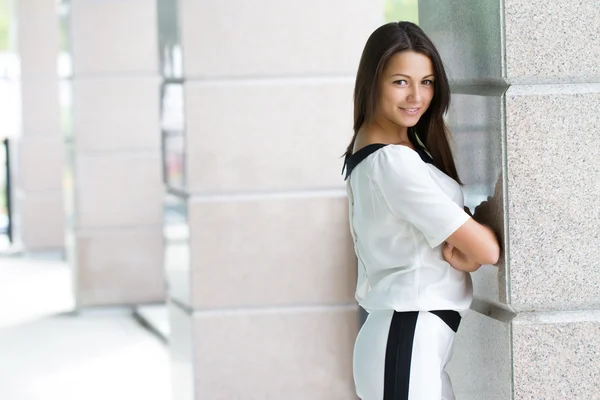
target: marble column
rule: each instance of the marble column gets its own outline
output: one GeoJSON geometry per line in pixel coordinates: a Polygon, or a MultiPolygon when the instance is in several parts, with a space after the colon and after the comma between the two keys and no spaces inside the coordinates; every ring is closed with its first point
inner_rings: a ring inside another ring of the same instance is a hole
{"type": "Polygon", "coordinates": [[[168,276],[174,399],[354,399],[351,365],[352,349],[358,326],[358,311],[353,295],[357,270],[348,228],[340,158],[352,134],[352,91],[358,60],[367,37],[383,21],[383,4],[369,1],[221,1],[158,1],[163,79],[163,135],[166,185],[169,194],[165,202],[166,267],[168,276]]]}
{"type": "Polygon", "coordinates": [[[453,106],[449,118],[456,140],[459,169],[466,184],[468,204],[473,208],[484,201],[479,214],[501,234],[504,251],[499,267],[485,266],[474,275],[476,300],[458,335],[452,372],[458,399],[590,399],[598,397],[600,337],[600,255],[598,251],[600,226],[600,43],[600,8],[598,2],[521,0],[442,2],[431,0],[419,0],[419,23],[439,47],[453,82],[453,106]]]}
{"type": "Polygon", "coordinates": [[[164,195],[161,179],[158,58],[157,53],[157,14],[155,0],[118,0],[73,0],[64,4],[73,74],[69,80],[70,90],[71,122],[66,129],[69,152],[68,197],[68,237],[69,253],[75,276],[74,283],[78,307],[139,304],[164,301],[165,283],[163,270],[162,203],[164,195]]]}
{"type": "Polygon", "coordinates": [[[59,47],[59,29],[55,2],[43,0],[20,0],[15,2],[17,48],[20,60],[21,114],[20,134],[15,137],[14,188],[13,198],[15,207],[14,213],[16,241],[27,252],[64,250],[65,236],[65,216],[63,196],[63,172],[64,150],[60,124],[57,66],[59,47]]]}

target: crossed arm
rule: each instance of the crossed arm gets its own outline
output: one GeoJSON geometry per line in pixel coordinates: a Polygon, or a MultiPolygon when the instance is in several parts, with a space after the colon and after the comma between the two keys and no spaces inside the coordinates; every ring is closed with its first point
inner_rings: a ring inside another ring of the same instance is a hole
{"type": "MultiPolygon", "coordinates": [[[[442,251],[445,260],[458,270],[469,272],[475,272],[482,264],[496,264],[499,258],[500,248],[497,237],[490,227],[477,222],[472,218],[470,218],[447,239],[442,251]]],[[[470,215],[467,208],[466,212],[470,215]]]]}

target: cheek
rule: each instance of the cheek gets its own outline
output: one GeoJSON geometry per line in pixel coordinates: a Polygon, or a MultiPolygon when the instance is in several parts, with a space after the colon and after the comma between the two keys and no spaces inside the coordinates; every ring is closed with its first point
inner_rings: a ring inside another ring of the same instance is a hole
{"type": "Polygon", "coordinates": [[[384,104],[389,104],[395,101],[395,92],[392,90],[387,89],[389,90],[383,90],[381,93],[380,99],[383,105],[384,104]]]}
{"type": "Polygon", "coordinates": [[[379,98],[379,107],[382,112],[387,113],[396,108],[396,105],[398,101],[397,96],[395,96],[393,92],[388,91],[384,91],[379,98]]]}
{"type": "Polygon", "coordinates": [[[432,89],[426,92],[423,99],[428,108],[434,96],[434,94],[433,87],[432,89]]]}

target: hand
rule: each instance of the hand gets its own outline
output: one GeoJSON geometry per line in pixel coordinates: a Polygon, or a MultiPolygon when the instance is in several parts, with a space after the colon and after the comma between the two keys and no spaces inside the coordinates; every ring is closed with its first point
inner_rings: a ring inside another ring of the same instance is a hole
{"type": "Polygon", "coordinates": [[[463,208],[465,212],[468,215],[473,218],[473,216],[470,210],[467,206],[463,206],[465,207],[463,208]]]}
{"type": "Polygon", "coordinates": [[[488,226],[499,236],[498,234],[503,232],[503,225],[504,218],[503,201],[502,176],[500,176],[496,183],[494,193],[481,203],[475,207],[472,218],[481,224],[488,226]]]}
{"type": "Polygon", "coordinates": [[[444,243],[444,248],[443,246],[442,252],[444,259],[454,268],[461,271],[469,272],[473,272],[477,270],[481,265],[468,260],[464,253],[463,253],[457,248],[448,243],[444,243]]]}

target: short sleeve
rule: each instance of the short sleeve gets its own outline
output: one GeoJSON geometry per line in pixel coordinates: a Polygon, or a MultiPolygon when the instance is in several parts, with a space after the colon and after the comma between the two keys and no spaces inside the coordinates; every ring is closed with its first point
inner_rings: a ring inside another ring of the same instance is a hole
{"type": "Polygon", "coordinates": [[[445,193],[431,177],[428,166],[422,161],[417,153],[408,147],[397,145],[391,145],[379,151],[372,165],[372,176],[390,210],[394,215],[407,221],[415,226],[425,237],[432,248],[438,246],[469,219],[468,214],[445,193]]]}

